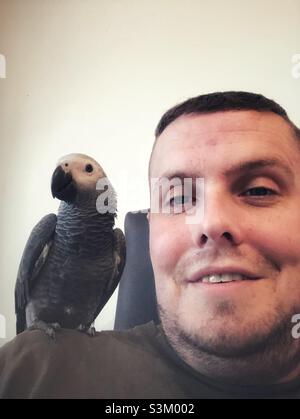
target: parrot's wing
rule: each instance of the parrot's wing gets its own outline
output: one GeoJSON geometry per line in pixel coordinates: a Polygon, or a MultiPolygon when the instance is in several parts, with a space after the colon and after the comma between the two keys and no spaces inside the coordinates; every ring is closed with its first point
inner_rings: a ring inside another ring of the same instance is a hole
{"type": "Polygon", "coordinates": [[[50,248],[56,226],[57,218],[55,214],[48,214],[42,218],[39,222],[33,229],[26,244],[21,260],[18,271],[15,289],[15,310],[17,318],[17,333],[22,332],[26,327],[26,317],[25,312],[26,306],[29,300],[29,292],[35,278],[42,267],[43,266],[50,248]]]}
{"type": "Polygon", "coordinates": [[[108,282],[105,288],[102,298],[100,299],[100,303],[96,312],[94,316],[94,321],[98,315],[109,299],[115,290],[120,281],[124,269],[126,258],[126,246],[125,237],[121,229],[115,227],[114,232],[114,254],[115,258],[114,263],[115,264],[113,272],[111,278],[108,282]]]}

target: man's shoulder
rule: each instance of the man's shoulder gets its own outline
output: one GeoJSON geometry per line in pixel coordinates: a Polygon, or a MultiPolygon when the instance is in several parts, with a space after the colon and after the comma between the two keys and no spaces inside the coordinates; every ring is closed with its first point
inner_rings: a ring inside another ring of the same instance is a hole
{"type": "Polygon", "coordinates": [[[49,337],[42,330],[26,330],[4,345],[0,350],[0,374],[4,367],[14,366],[14,368],[26,364],[39,364],[46,361],[55,363],[56,365],[63,364],[67,362],[82,362],[82,358],[86,355],[92,360],[98,363],[103,363],[114,356],[130,357],[133,352],[138,352],[142,351],[147,347],[150,352],[155,346],[155,336],[159,333],[156,325],[152,322],[126,330],[119,331],[111,330],[96,332],[95,336],[90,336],[85,333],[70,329],[61,329],[57,331],[54,339],[49,337]]]}
{"type": "Polygon", "coordinates": [[[40,397],[59,394],[63,396],[89,394],[106,394],[104,390],[114,389],[116,378],[122,370],[124,376],[128,376],[135,367],[141,363],[150,366],[156,354],[155,339],[158,329],[152,322],[126,331],[104,331],[98,332],[92,337],[76,330],[62,329],[56,332],[55,339],[51,339],[43,332],[39,330],[26,331],[18,335],[0,349],[0,397],[40,397]],[[105,383],[102,390],[98,383],[105,383]]]}
{"type": "Polygon", "coordinates": [[[58,352],[76,348],[78,352],[82,349],[95,348],[99,347],[103,350],[112,345],[131,346],[147,345],[158,334],[158,327],[152,322],[126,330],[117,331],[115,330],[107,330],[98,332],[93,336],[88,335],[79,331],[70,329],[61,329],[56,332],[55,338],[51,338],[40,330],[27,330],[17,335],[17,336],[0,348],[0,365],[3,360],[13,356],[14,359],[23,355],[27,352],[32,354],[40,351],[48,353],[52,351],[58,352]]]}

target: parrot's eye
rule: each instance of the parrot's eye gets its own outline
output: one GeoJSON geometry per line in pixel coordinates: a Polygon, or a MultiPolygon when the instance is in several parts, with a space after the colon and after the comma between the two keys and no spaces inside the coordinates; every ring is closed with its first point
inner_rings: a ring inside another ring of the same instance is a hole
{"type": "Polygon", "coordinates": [[[91,164],[87,164],[85,168],[85,171],[89,173],[91,173],[93,170],[93,166],[91,164]]]}

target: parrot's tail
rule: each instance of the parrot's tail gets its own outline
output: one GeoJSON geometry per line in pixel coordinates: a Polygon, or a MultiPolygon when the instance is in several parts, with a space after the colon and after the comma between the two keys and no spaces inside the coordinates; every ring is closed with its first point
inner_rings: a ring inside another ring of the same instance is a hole
{"type": "Polygon", "coordinates": [[[26,329],[26,315],[25,310],[21,310],[23,311],[19,311],[17,315],[16,326],[16,334],[18,334],[22,332],[26,329]]]}

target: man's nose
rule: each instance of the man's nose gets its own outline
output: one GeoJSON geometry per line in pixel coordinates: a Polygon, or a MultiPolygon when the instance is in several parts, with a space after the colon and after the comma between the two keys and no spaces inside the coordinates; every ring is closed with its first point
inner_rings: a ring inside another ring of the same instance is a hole
{"type": "Polygon", "coordinates": [[[242,241],[242,236],[241,223],[243,222],[242,215],[239,210],[238,206],[233,197],[225,194],[215,193],[206,193],[204,196],[204,204],[203,213],[199,218],[198,222],[193,226],[192,230],[193,238],[197,245],[203,247],[211,245],[239,245],[242,241]]]}

